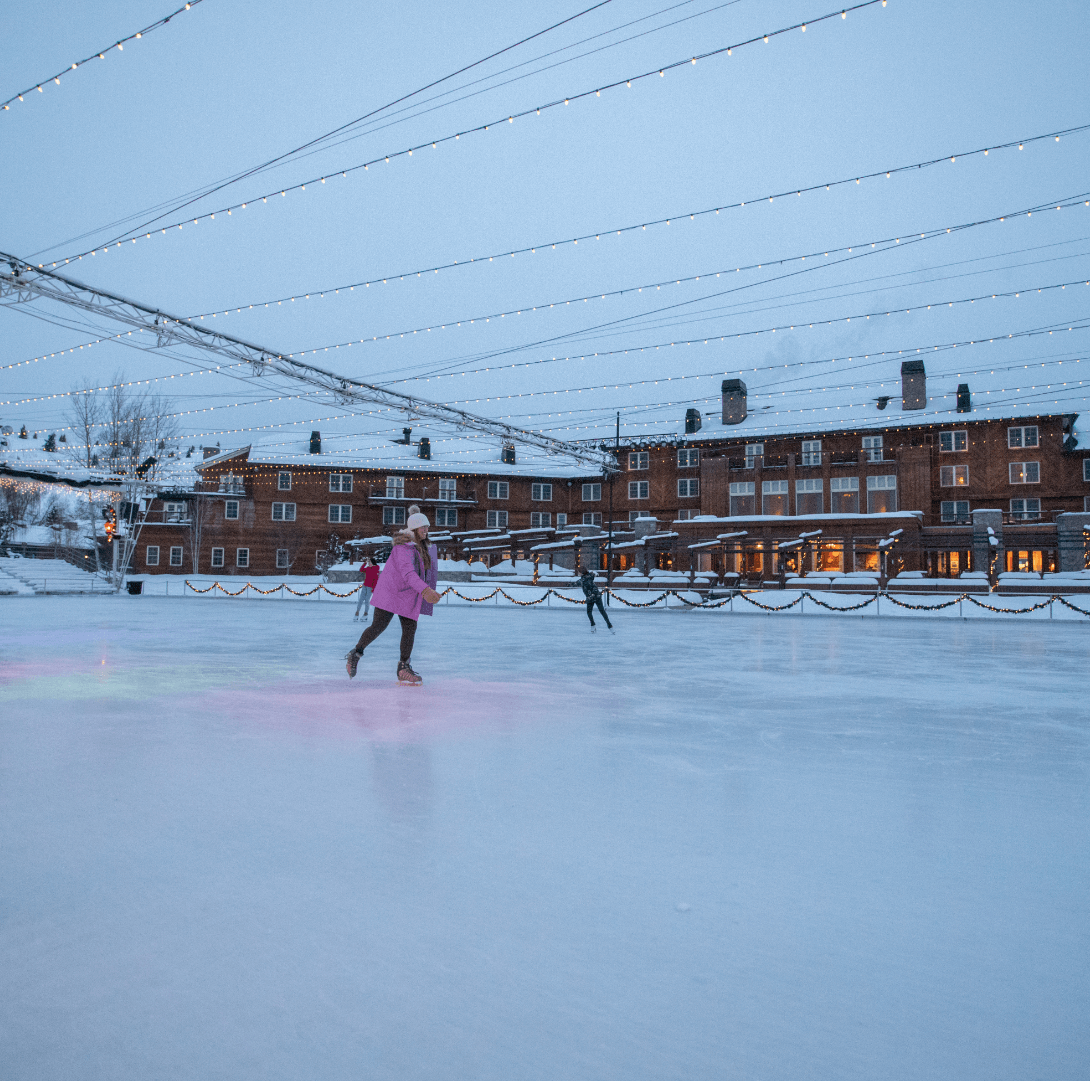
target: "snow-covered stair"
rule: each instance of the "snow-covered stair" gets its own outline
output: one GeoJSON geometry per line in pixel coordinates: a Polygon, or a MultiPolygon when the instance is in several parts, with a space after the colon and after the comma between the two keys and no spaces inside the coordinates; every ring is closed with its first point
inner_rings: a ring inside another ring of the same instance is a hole
{"type": "MultiPolygon", "coordinates": [[[[34,592],[33,588],[16,576],[8,572],[6,568],[0,566],[0,594],[13,594],[32,595],[34,592]]],[[[0,560],[0,564],[8,562],[7,560],[0,560]]]]}
{"type": "Polygon", "coordinates": [[[11,557],[0,557],[0,592],[15,592],[23,594],[109,592],[109,585],[92,573],[85,572],[62,560],[40,560],[11,557]]]}

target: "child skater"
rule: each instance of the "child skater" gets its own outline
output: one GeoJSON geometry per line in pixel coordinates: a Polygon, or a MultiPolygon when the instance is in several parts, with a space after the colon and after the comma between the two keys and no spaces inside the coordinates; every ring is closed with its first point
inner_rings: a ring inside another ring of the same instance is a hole
{"type": "Polygon", "coordinates": [[[596,627],[593,613],[593,609],[596,605],[611,633],[615,633],[602,602],[602,595],[594,581],[594,576],[589,568],[585,568],[579,580],[587,602],[587,614],[590,621],[592,633],[596,633],[596,627]]]}
{"type": "Polygon", "coordinates": [[[360,614],[360,608],[363,607],[365,622],[369,613],[370,599],[378,580],[380,571],[372,556],[368,555],[359,569],[364,576],[363,583],[360,589],[354,617],[354,621],[358,621],[360,614]]]}
{"type": "Polygon", "coordinates": [[[433,606],[441,597],[434,587],[437,583],[437,548],[426,543],[430,524],[428,518],[418,512],[410,515],[404,530],[395,536],[391,553],[378,579],[372,599],[374,616],[355,647],[346,655],[346,668],[350,678],[355,678],[358,663],[365,649],[387,628],[395,614],[399,616],[401,627],[400,658],[397,670],[398,681],[405,683],[421,684],[421,677],[411,668],[410,661],[419,615],[432,615],[433,606]]]}

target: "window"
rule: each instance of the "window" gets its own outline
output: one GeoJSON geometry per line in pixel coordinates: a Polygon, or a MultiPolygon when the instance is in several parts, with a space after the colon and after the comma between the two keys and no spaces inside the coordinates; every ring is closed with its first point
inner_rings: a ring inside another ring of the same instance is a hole
{"type": "Polygon", "coordinates": [[[691,479],[679,479],[677,483],[678,489],[678,496],[684,498],[698,497],[700,494],[700,480],[693,478],[691,479]]]}
{"type": "Polygon", "coordinates": [[[897,479],[895,475],[867,476],[868,506],[868,513],[892,513],[897,511],[897,479]]]}
{"type": "Polygon", "coordinates": [[[940,469],[940,487],[964,486],[968,484],[968,466],[942,466],[940,469]]]}
{"type": "Polygon", "coordinates": [[[751,515],[755,513],[755,482],[750,481],[746,482],[732,482],[729,487],[730,507],[730,516],[751,515]]]}
{"type": "Polygon", "coordinates": [[[548,483],[534,483],[531,487],[531,497],[533,501],[552,501],[552,484],[548,483]]]}
{"type": "Polygon", "coordinates": [[[567,523],[567,513],[558,513],[556,517],[556,524],[558,529],[566,527],[567,523]]]}
{"type": "MultiPolygon", "coordinates": [[[[630,525],[639,518],[644,518],[651,517],[648,511],[642,510],[629,511],[629,523],[630,525]]],[[[689,513],[690,512],[682,512],[682,515],[689,513]]]]}
{"type": "Polygon", "coordinates": [[[584,502],[589,501],[597,501],[601,499],[601,483],[584,483],[582,486],[582,499],[584,502]]]}
{"type": "Polygon", "coordinates": [[[182,566],[183,558],[183,550],[182,546],[171,546],[169,557],[170,566],[174,567],[178,567],[182,566]]]}
{"type": "Polygon", "coordinates": [[[689,520],[695,517],[700,512],[695,509],[681,509],[676,512],[677,516],[677,520],[689,520]]]}
{"type": "Polygon", "coordinates": [[[649,469],[649,452],[635,452],[628,455],[628,466],[629,470],[645,470],[649,469]]]}
{"type": "Polygon", "coordinates": [[[296,503],[282,503],[274,502],[272,505],[272,521],[296,521],[296,503]]]}
{"type": "Polygon", "coordinates": [[[329,492],[335,492],[350,493],[353,489],[353,479],[351,474],[330,474],[329,481],[329,492]]]}
{"type": "Polygon", "coordinates": [[[404,478],[400,476],[388,476],[386,480],[386,487],[385,498],[404,498],[404,478]]]}
{"type": "Polygon", "coordinates": [[[290,472],[282,471],[278,473],[278,482],[277,486],[279,491],[289,491],[292,487],[292,476],[290,472]]]}
{"type": "Polygon", "coordinates": [[[508,511],[490,510],[486,512],[486,528],[491,528],[506,529],[508,521],[508,511]]]}
{"type": "Polygon", "coordinates": [[[1011,484],[1022,484],[1039,483],[1040,479],[1039,462],[1011,462],[1009,466],[1009,480],[1011,484]]]}
{"type": "Polygon", "coordinates": [[[244,488],[243,479],[230,472],[221,477],[219,491],[228,494],[244,494],[244,488]]]}
{"type": "Polygon", "coordinates": [[[509,498],[509,482],[489,481],[487,488],[487,497],[491,500],[505,500],[509,498]]]}
{"type": "Polygon", "coordinates": [[[815,514],[820,514],[824,512],[823,499],[823,480],[819,478],[813,479],[801,479],[796,481],[796,515],[815,514]]]}
{"type": "Polygon", "coordinates": [[[762,513],[766,515],[783,515],[787,514],[788,480],[762,481],[762,513]]]}
{"type": "Polygon", "coordinates": [[[454,508],[444,508],[440,507],[435,509],[435,523],[437,526],[450,527],[456,527],[458,523],[458,511],[454,508]]]}
{"type": "Polygon", "coordinates": [[[1008,448],[1032,448],[1038,446],[1038,426],[1008,427],[1008,448]]]}
{"type": "Polygon", "coordinates": [[[830,509],[832,513],[846,514],[859,512],[859,477],[840,477],[830,479],[831,505],[830,509]]]}
{"type": "Polygon", "coordinates": [[[966,524],[970,522],[969,501],[965,500],[951,501],[941,501],[940,507],[941,513],[941,519],[943,523],[951,523],[966,524]]]}
{"type": "Polygon", "coordinates": [[[1083,460],[1083,480],[1090,483],[1090,458],[1083,460]]]}
{"type": "Polygon", "coordinates": [[[186,504],[183,502],[166,502],[164,505],[164,520],[168,522],[177,522],[185,520],[186,516],[186,504]]]}
{"type": "MultiPolygon", "coordinates": [[[[645,499],[649,498],[649,481],[634,481],[628,483],[628,499],[645,499]]],[[[600,490],[599,484],[594,486],[600,490]]],[[[584,491],[588,486],[584,484],[584,491]]],[[[584,501],[587,496],[584,495],[584,501]]]]}
{"type": "Polygon", "coordinates": [[[439,493],[438,498],[442,501],[454,501],[457,497],[456,479],[448,478],[441,478],[438,483],[439,485],[439,493]]]}
{"type": "Polygon", "coordinates": [[[236,500],[227,500],[225,503],[225,519],[232,520],[237,520],[239,516],[239,502],[236,500]]]}
{"type": "Polygon", "coordinates": [[[531,512],[531,528],[547,528],[551,526],[551,512],[531,512]]]}
{"type": "Polygon", "coordinates": [[[804,466],[821,466],[821,440],[802,441],[802,460],[801,464],[804,466]]]}
{"type": "Polygon", "coordinates": [[[159,562],[159,546],[147,546],[145,562],[147,566],[158,566],[159,562]]]}
{"type": "Polygon", "coordinates": [[[289,560],[289,550],[285,549],[276,549],[276,569],[283,570],[289,569],[290,565],[289,560]]]}
{"type": "Polygon", "coordinates": [[[584,512],[582,516],[582,524],[587,525],[602,526],[603,515],[599,512],[584,512]]]}
{"type": "Polygon", "coordinates": [[[1036,519],[1040,517],[1040,498],[1031,498],[1029,499],[1011,499],[1010,504],[1011,516],[1016,519],[1027,520],[1036,519]]]}
{"type": "Polygon", "coordinates": [[[224,565],[224,549],[221,547],[213,547],[211,550],[211,566],[214,568],[222,568],[224,565]]]}
{"type": "Polygon", "coordinates": [[[406,521],[405,507],[383,507],[383,526],[396,525],[404,525],[406,521]]]}
{"type": "Polygon", "coordinates": [[[953,431],[949,432],[941,432],[939,436],[940,444],[940,452],[944,453],[957,452],[961,452],[967,450],[967,431],[953,431]]]}
{"type": "Polygon", "coordinates": [[[883,436],[878,436],[870,436],[862,438],[862,447],[866,454],[866,461],[883,461],[883,436]]]}
{"type": "Polygon", "coordinates": [[[679,468],[694,468],[699,466],[700,462],[700,451],[697,449],[683,449],[678,451],[678,455],[677,464],[679,468]]]}
{"type": "Polygon", "coordinates": [[[350,523],[352,520],[352,505],[329,505],[328,512],[328,521],[331,523],[350,523]]]}
{"type": "Polygon", "coordinates": [[[745,464],[746,468],[754,468],[756,458],[764,455],[764,443],[747,444],[745,450],[746,460],[745,464]]]}
{"type": "Polygon", "coordinates": [[[236,566],[240,568],[248,568],[249,564],[249,548],[236,548],[236,566]]]}

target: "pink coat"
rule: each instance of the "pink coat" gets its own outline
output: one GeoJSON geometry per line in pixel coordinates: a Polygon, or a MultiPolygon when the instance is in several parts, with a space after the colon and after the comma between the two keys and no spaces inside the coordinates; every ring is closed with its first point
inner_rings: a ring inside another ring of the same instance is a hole
{"type": "Polygon", "coordinates": [[[371,606],[416,620],[421,614],[432,615],[433,605],[424,601],[422,595],[425,588],[435,588],[437,583],[437,548],[429,544],[428,551],[431,565],[425,576],[420,556],[414,544],[403,534],[398,534],[390,555],[380,575],[371,600],[371,606]]]}

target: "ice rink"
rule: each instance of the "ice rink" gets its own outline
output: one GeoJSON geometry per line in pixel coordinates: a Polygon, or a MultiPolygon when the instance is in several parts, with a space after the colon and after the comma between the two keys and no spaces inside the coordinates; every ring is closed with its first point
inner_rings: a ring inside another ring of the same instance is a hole
{"type": "Polygon", "coordinates": [[[0,1062],[9,1081],[417,1081],[581,1081],[907,1079],[1076,1081],[1090,1075],[1090,701],[1088,621],[865,619],[614,610],[618,633],[590,635],[583,610],[448,607],[422,622],[413,659],[424,687],[395,685],[396,627],[373,645],[350,683],[341,659],[359,632],[349,605],[121,596],[0,599],[0,900],[0,1062]]]}

